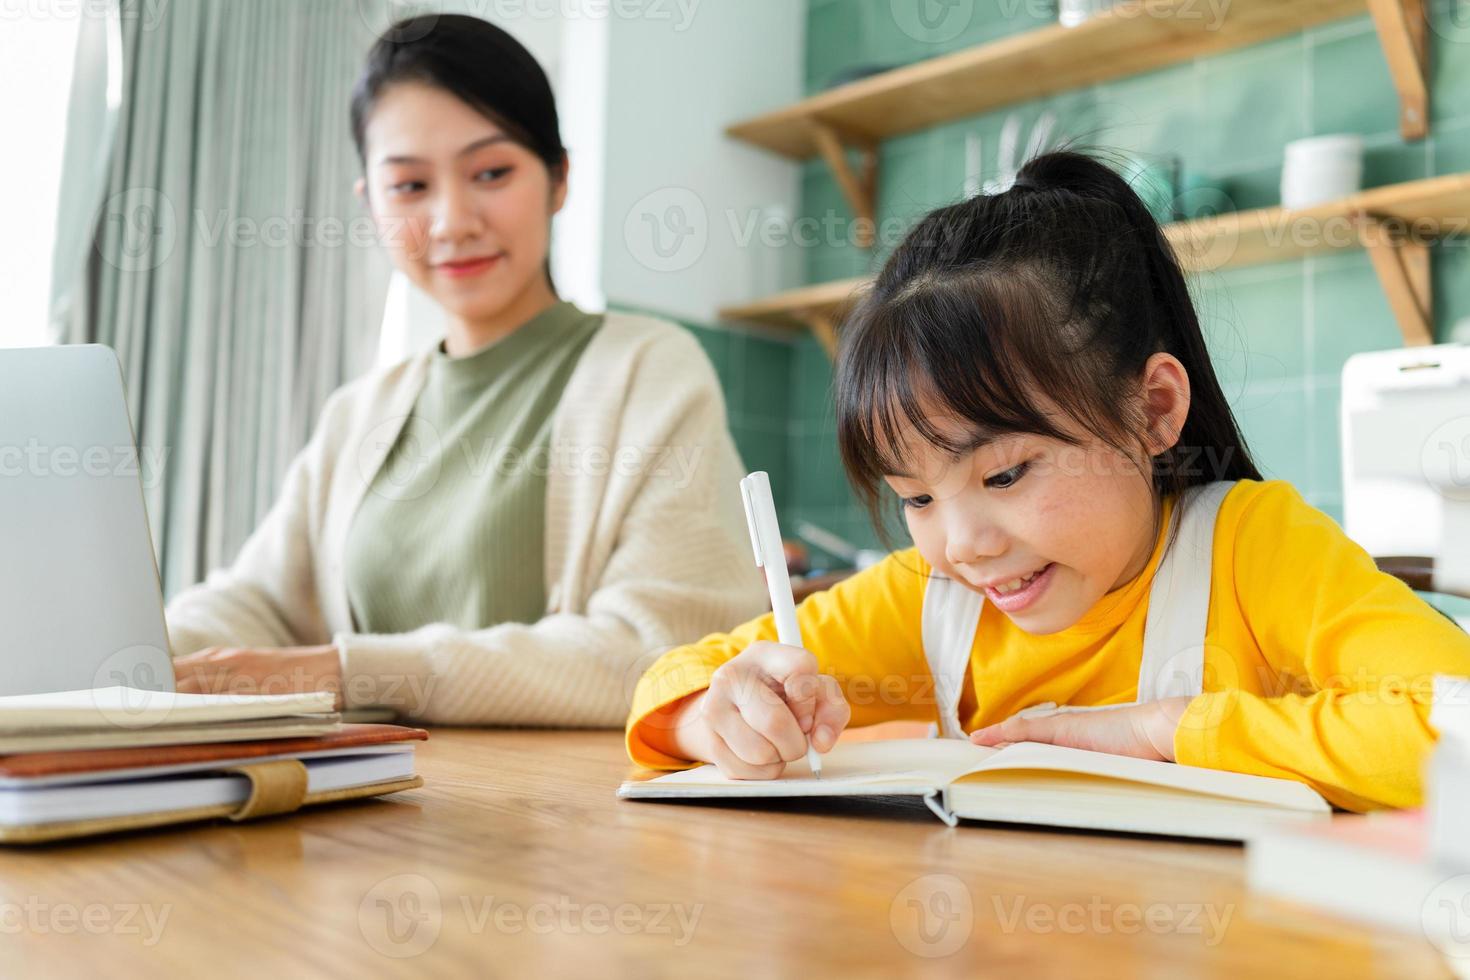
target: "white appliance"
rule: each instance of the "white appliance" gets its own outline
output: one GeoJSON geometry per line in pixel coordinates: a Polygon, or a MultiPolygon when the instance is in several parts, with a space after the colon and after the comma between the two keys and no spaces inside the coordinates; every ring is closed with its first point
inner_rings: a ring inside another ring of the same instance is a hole
{"type": "Polygon", "coordinates": [[[1361,353],[1349,358],[1343,369],[1341,416],[1345,531],[1374,556],[1423,556],[1433,560],[1432,588],[1439,592],[1470,594],[1470,344],[1445,344],[1361,353]]]}

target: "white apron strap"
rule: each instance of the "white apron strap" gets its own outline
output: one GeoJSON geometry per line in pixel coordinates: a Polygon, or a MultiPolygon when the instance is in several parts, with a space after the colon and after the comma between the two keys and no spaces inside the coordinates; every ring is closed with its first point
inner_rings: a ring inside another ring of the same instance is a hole
{"type": "MultiPolygon", "coordinates": [[[[1177,696],[1195,696],[1203,691],[1204,653],[1211,585],[1214,531],[1219,507],[1235,482],[1222,481],[1191,488],[1183,494],[1175,536],[1166,549],[1150,589],[1137,696],[1133,704],[1177,696]]],[[[985,597],[948,578],[933,575],[926,586],[922,616],[922,637],[926,658],[935,681],[940,737],[965,738],[958,718],[957,709],[985,597]]],[[[1021,714],[1098,710],[1127,706],[1058,706],[1049,703],[1026,709],[1021,714]]]]}
{"type": "Polygon", "coordinates": [[[1221,481],[1190,488],[1183,495],[1175,537],[1166,550],[1150,589],[1136,703],[1201,694],[1204,671],[1204,649],[1211,589],[1214,533],[1219,507],[1235,482],[1221,481]]]}
{"type": "Polygon", "coordinates": [[[958,719],[958,705],[984,601],[984,596],[951,579],[935,574],[926,583],[922,613],[922,640],[929,667],[935,683],[935,697],[938,716],[938,735],[947,738],[965,738],[958,719]]]}

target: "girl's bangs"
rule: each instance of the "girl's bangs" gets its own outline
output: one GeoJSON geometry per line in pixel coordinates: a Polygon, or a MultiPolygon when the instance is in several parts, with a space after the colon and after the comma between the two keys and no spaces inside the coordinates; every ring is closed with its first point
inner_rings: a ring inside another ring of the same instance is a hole
{"type": "Polygon", "coordinates": [[[1036,346],[1023,340],[1055,328],[1038,295],[1017,284],[997,291],[994,276],[972,276],[967,283],[912,282],[901,294],[858,311],[854,319],[861,324],[861,342],[844,344],[836,389],[836,411],[840,447],[849,473],[860,488],[875,487],[885,475],[914,472],[914,450],[923,445],[956,457],[982,439],[1021,432],[1042,434],[1073,441],[1038,402],[1038,395],[1051,389],[1055,372],[1031,356],[1036,346]]]}

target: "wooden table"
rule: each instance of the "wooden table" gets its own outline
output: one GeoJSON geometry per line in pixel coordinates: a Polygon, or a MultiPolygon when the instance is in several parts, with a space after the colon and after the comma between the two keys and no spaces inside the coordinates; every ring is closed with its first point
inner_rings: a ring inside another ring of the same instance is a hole
{"type": "Polygon", "coordinates": [[[729,806],[619,802],[612,793],[629,770],[617,733],[440,730],[420,750],[424,789],[240,826],[226,823],[40,848],[0,850],[0,977],[351,976],[897,976],[1403,977],[1448,975],[1430,945],[1417,937],[1378,932],[1267,902],[1243,890],[1243,853],[1238,847],[969,825],[950,830],[919,805],[846,801],[729,806]]]}

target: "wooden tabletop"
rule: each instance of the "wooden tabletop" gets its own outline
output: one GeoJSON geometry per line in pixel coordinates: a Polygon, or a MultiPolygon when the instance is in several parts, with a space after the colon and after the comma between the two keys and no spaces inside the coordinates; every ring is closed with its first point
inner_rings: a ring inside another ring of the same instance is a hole
{"type": "Polygon", "coordinates": [[[159,978],[179,974],[265,978],[380,976],[893,976],[1408,977],[1448,975],[1431,946],[1419,937],[1376,931],[1263,900],[1244,891],[1242,850],[1235,846],[972,825],[949,829],[921,806],[899,801],[774,801],[755,806],[618,802],[613,791],[629,771],[617,733],[437,730],[419,752],[425,787],[382,800],[351,803],[248,824],[221,823],[40,848],[0,850],[0,977],[83,975],[159,978]]]}

